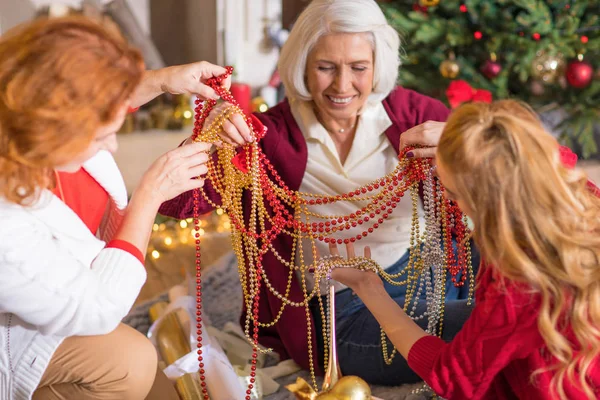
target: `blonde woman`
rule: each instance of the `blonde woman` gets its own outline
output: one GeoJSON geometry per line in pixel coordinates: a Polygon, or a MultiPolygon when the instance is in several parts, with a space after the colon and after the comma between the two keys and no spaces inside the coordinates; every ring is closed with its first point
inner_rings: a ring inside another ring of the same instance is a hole
{"type": "Polygon", "coordinates": [[[470,317],[456,337],[449,343],[425,334],[383,290],[382,280],[373,273],[346,269],[334,269],[332,278],[349,286],[359,295],[413,370],[423,378],[439,396],[448,399],[596,399],[600,394],[600,235],[600,200],[582,172],[566,165],[564,151],[528,108],[514,101],[502,101],[489,105],[484,103],[464,105],[451,115],[442,134],[437,151],[438,172],[447,197],[455,201],[469,216],[475,225],[474,236],[483,260],[477,280],[477,303],[470,317]]]}

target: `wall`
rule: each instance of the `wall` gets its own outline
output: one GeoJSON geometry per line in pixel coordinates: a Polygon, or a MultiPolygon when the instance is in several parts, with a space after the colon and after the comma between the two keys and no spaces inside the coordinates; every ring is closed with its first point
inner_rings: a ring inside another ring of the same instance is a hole
{"type": "MultiPolygon", "coordinates": [[[[167,64],[178,64],[202,60],[236,66],[236,80],[252,85],[255,95],[261,87],[267,84],[276,66],[279,52],[277,48],[264,45],[269,43],[265,38],[264,29],[266,25],[281,24],[282,0],[126,0],[145,33],[152,36],[156,45],[161,52],[167,64]]],[[[26,0],[0,0],[0,14],[3,8],[11,11],[10,19],[24,19],[15,11],[23,7],[26,0]]],[[[62,4],[79,8],[81,0],[29,0],[36,7],[52,4],[62,4]]],[[[96,0],[105,4],[111,0],[96,0]]]]}
{"type": "Polygon", "coordinates": [[[255,90],[267,84],[276,66],[279,53],[277,48],[267,48],[262,44],[268,44],[268,41],[264,41],[265,37],[264,31],[265,25],[275,23],[280,27],[281,15],[281,0],[225,0],[226,9],[224,13],[225,17],[220,28],[226,31],[225,42],[227,46],[224,59],[225,64],[236,66],[237,80],[250,84],[255,90]]]}
{"type": "MultiPolygon", "coordinates": [[[[131,8],[133,13],[136,17],[142,28],[146,33],[150,33],[149,25],[150,27],[149,18],[149,0],[126,0],[131,8]]],[[[53,4],[62,4],[73,7],[80,7],[82,0],[29,0],[38,7],[53,4]]],[[[97,0],[103,3],[107,3],[111,0],[97,0]]],[[[13,0],[15,3],[20,2],[23,0],[13,0]]]]}

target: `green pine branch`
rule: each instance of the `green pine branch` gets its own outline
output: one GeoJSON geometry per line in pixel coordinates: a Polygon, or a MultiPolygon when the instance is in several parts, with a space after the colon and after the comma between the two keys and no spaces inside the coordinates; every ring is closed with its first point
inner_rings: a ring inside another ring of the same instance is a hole
{"type": "Polygon", "coordinates": [[[431,7],[425,13],[413,10],[413,6],[418,0],[398,0],[381,5],[392,26],[399,31],[403,39],[403,63],[399,73],[399,80],[402,85],[445,100],[445,91],[451,80],[443,77],[439,70],[440,64],[454,54],[460,67],[459,79],[465,80],[475,87],[491,91],[495,99],[508,98],[519,98],[540,109],[545,108],[550,104],[563,108],[570,116],[561,126],[566,140],[571,140],[581,146],[583,155],[587,157],[598,153],[592,127],[600,121],[600,80],[597,72],[600,67],[600,0],[441,0],[437,6],[431,7]],[[567,86],[563,70],[551,81],[544,83],[537,77],[534,65],[543,57],[550,57],[564,67],[580,53],[595,67],[597,76],[588,87],[580,89],[567,86]],[[487,78],[480,69],[494,52],[503,69],[497,77],[487,78]],[[478,30],[483,36],[479,41],[473,36],[478,30]],[[466,13],[459,9],[463,3],[468,8],[466,13]],[[582,43],[582,36],[587,36],[587,43],[582,43]]]}

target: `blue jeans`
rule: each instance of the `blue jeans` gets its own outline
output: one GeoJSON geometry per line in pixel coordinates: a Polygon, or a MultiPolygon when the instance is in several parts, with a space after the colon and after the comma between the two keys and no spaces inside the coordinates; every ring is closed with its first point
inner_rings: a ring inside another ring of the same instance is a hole
{"type": "MultiPolygon", "coordinates": [[[[361,377],[370,384],[393,385],[416,382],[421,380],[408,366],[407,362],[400,354],[396,354],[391,365],[385,364],[382,353],[380,329],[380,325],[358,296],[348,288],[336,293],[336,326],[338,358],[343,375],[353,375],[361,377]]],[[[449,341],[455,336],[469,317],[475,303],[467,306],[468,284],[457,289],[452,282],[450,275],[446,275],[446,298],[443,323],[442,340],[449,341]]],[[[318,350],[322,361],[324,344],[322,333],[322,322],[317,299],[312,299],[311,310],[314,318],[318,350]]],[[[384,286],[389,295],[402,307],[405,300],[407,286],[393,286],[384,280],[384,286]]],[[[408,251],[394,264],[385,271],[391,274],[398,273],[408,264],[409,256],[408,251]]],[[[415,315],[422,315],[427,308],[424,290],[417,304],[415,315]]],[[[472,262],[475,277],[479,266],[479,253],[472,244],[472,262]]],[[[427,316],[415,322],[424,330],[427,326],[427,316]]],[[[393,346],[388,340],[388,353],[392,352],[393,346]]],[[[407,277],[403,275],[394,280],[401,280],[407,277]]],[[[413,302],[408,309],[412,309],[413,302]]]]}

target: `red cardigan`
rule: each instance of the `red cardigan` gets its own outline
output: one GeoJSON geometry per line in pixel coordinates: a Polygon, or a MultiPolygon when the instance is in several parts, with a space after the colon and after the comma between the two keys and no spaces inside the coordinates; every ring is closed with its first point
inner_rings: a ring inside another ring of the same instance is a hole
{"type": "MultiPolygon", "coordinates": [[[[291,190],[299,190],[307,164],[308,152],[305,139],[292,115],[289,103],[284,101],[263,114],[255,114],[268,129],[266,135],[261,141],[262,150],[291,190]]],[[[401,133],[428,120],[445,121],[449,113],[448,109],[439,101],[398,86],[383,102],[384,107],[392,122],[385,134],[397,152],[401,133]]],[[[305,369],[309,368],[307,328],[305,323],[306,313],[305,309],[288,306],[282,315],[280,321],[273,327],[260,330],[260,343],[277,351],[283,359],[292,358],[305,369]]],[[[268,252],[263,259],[263,267],[273,286],[281,293],[285,293],[289,272],[275,257],[272,252],[268,252]]],[[[162,205],[159,213],[181,219],[191,217],[193,212],[193,197],[190,191],[162,205]]],[[[281,307],[281,301],[274,296],[262,284],[259,308],[259,318],[263,323],[272,321],[281,307]]],[[[291,258],[292,238],[282,234],[273,243],[274,247],[285,260],[291,258]]],[[[293,301],[298,302],[303,301],[303,293],[294,273],[289,297],[293,301]]],[[[219,203],[219,199],[207,180],[205,191],[213,201],[219,203]]],[[[211,212],[211,207],[201,196],[200,213],[211,212]]],[[[317,358],[313,322],[311,319],[313,343],[313,356],[317,358]]],[[[246,196],[244,201],[248,202],[250,197],[246,196]]],[[[383,175],[383,171],[373,176],[383,175]]]]}
{"type": "MultiPolygon", "coordinates": [[[[532,371],[551,365],[551,359],[543,354],[546,349],[537,325],[540,303],[540,295],[535,295],[523,284],[512,284],[499,279],[494,267],[482,263],[477,279],[476,304],[472,314],[452,342],[448,343],[434,336],[426,336],[418,340],[410,350],[408,358],[409,366],[432,387],[437,394],[446,399],[525,399],[530,400],[551,399],[549,385],[552,374],[548,372],[538,375],[532,380],[532,371]]],[[[589,374],[591,385],[597,389],[596,395],[600,397],[600,369],[597,358],[589,374]]],[[[573,400],[585,398],[577,386],[565,382],[565,391],[568,399],[573,400]]]]}

